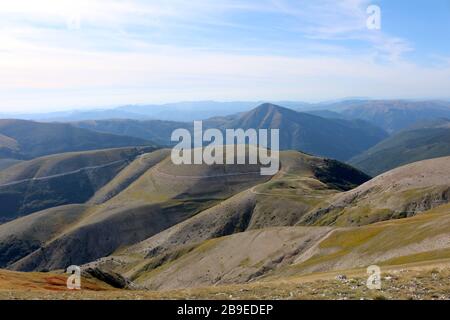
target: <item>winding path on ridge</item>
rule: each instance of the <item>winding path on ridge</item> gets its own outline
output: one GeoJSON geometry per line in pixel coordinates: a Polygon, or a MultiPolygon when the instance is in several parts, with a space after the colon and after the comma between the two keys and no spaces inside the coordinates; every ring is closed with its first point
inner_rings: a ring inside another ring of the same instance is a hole
{"type": "Polygon", "coordinates": [[[129,160],[118,160],[105,164],[101,165],[84,167],[79,169],[62,173],[47,176],[41,177],[36,177],[25,179],[10,182],[2,184],[0,184],[0,187],[5,187],[19,184],[27,182],[42,181],[65,176],[75,174],[84,171],[94,170],[108,167],[122,162],[126,162],[129,160]]]}

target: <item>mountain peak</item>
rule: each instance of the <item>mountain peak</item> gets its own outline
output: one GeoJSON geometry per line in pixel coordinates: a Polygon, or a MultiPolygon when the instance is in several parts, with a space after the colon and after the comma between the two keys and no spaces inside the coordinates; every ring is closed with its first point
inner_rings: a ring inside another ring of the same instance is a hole
{"type": "Polygon", "coordinates": [[[283,115],[287,112],[291,113],[296,113],[295,111],[281,107],[277,105],[269,103],[264,103],[244,114],[238,119],[239,125],[240,127],[255,128],[275,127],[279,127],[280,122],[282,121],[283,115]]]}
{"type": "Polygon", "coordinates": [[[285,110],[290,110],[283,107],[270,103],[264,103],[253,109],[253,111],[269,113],[270,112],[285,110]]]}
{"type": "Polygon", "coordinates": [[[255,119],[269,119],[278,118],[285,115],[290,114],[291,116],[295,115],[296,117],[299,113],[295,111],[275,104],[269,103],[264,103],[246,113],[246,117],[255,119]]]}

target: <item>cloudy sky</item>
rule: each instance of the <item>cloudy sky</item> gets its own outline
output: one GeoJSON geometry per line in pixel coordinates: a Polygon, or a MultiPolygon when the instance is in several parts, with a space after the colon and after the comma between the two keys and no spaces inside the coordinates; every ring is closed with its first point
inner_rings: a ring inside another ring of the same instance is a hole
{"type": "Polygon", "coordinates": [[[16,0],[0,2],[0,112],[41,111],[110,106],[139,103],[159,103],[192,100],[290,100],[317,101],[348,97],[397,98],[450,98],[450,0],[389,0],[374,2],[362,0],[149,0],[16,0]],[[369,30],[366,25],[367,7],[376,3],[381,9],[381,30],[369,30]]]}

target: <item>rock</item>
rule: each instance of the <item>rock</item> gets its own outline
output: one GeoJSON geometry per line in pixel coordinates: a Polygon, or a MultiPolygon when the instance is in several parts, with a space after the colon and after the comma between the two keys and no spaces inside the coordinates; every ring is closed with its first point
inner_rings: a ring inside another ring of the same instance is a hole
{"type": "Polygon", "coordinates": [[[335,277],[336,280],[343,281],[343,282],[347,280],[347,276],[342,274],[338,275],[335,277]]]}
{"type": "Polygon", "coordinates": [[[121,275],[117,273],[110,271],[101,270],[100,268],[97,267],[93,268],[88,268],[82,271],[84,274],[93,277],[106,283],[116,288],[125,289],[134,289],[134,284],[130,281],[121,275]]]}

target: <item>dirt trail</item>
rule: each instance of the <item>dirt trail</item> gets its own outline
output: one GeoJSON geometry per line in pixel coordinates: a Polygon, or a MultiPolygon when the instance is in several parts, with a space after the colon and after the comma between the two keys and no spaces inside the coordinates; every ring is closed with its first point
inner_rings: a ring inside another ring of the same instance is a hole
{"type": "Polygon", "coordinates": [[[27,182],[36,181],[42,181],[65,176],[75,174],[84,171],[93,170],[97,169],[104,168],[115,165],[115,164],[127,162],[127,160],[118,160],[105,164],[101,165],[84,167],[79,169],[62,173],[36,178],[36,177],[14,181],[8,183],[2,184],[0,184],[0,187],[4,187],[8,186],[15,185],[27,182]]]}

